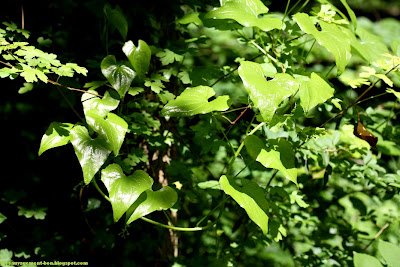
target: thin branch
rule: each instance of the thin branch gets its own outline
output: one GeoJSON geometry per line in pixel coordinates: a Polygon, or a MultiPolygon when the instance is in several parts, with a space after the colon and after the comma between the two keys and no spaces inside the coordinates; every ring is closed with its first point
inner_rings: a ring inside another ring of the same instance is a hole
{"type": "Polygon", "coordinates": [[[83,92],[81,93],[86,93],[94,95],[98,97],[102,98],[104,97],[100,95],[92,92],[80,89],[73,88],[66,86],[63,85],[57,82],[53,81],[49,79],[47,79],[47,81],[57,86],[59,86],[65,88],[69,90],[83,92]]]}
{"type": "Polygon", "coordinates": [[[272,181],[275,177],[278,171],[279,170],[275,170],[275,171],[267,184],[267,187],[269,187],[272,181]]]}
{"type": "Polygon", "coordinates": [[[366,251],[369,246],[384,232],[384,230],[388,228],[393,221],[393,218],[392,220],[384,225],[378,232],[375,236],[367,245],[363,250],[366,251]]]}
{"type": "Polygon", "coordinates": [[[71,109],[77,116],[81,121],[85,121],[84,120],[73,106],[64,94],[60,89],[60,88],[56,86],[56,88],[60,94],[66,102],[71,109]]]}

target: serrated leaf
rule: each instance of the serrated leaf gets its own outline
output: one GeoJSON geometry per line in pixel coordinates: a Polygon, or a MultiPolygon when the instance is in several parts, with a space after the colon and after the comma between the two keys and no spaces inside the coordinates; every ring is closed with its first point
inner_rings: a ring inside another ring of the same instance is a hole
{"type": "Polygon", "coordinates": [[[130,176],[126,176],[123,172],[121,167],[117,164],[111,164],[104,169],[101,173],[101,179],[105,185],[108,191],[110,200],[112,205],[114,221],[117,222],[128,209],[139,197],[145,190],[151,189],[153,183],[153,179],[145,172],[140,170],[136,171],[130,176]]]}
{"type": "MultiPolygon", "coordinates": [[[[107,90],[104,95],[102,99],[92,94],[86,93],[82,94],[81,100],[83,107],[85,115],[89,110],[93,109],[97,110],[102,117],[103,117],[109,112],[116,109],[120,103],[119,96],[117,92],[113,90],[107,90]]],[[[95,90],[87,90],[92,93],[98,94],[95,90]]]]}
{"type": "Polygon", "coordinates": [[[281,19],[272,17],[260,17],[260,15],[268,13],[268,8],[259,0],[232,0],[226,2],[220,7],[213,10],[209,12],[205,15],[205,18],[210,19],[232,19],[236,21],[242,25],[248,27],[257,27],[264,31],[269,31],[273,29],[278,29],[282,28],[283,24],[281,19]]]}
{"type": "Polygon", "coordinates": [[[292,146],[289,142],[282,138],[276,139],[272,139],[268,140],[268,148],[261,139],[253,135],[249,135],[245,140],[246,149],[251,157],[255,160],[262,164],[265,168],[272,168],[281,171],[284,176],[288,179],[297,184],[297,170],[295,166],[295,155],[292,146]]]}
{"type": "Polygon", "coordinates": [[[164,49],[164,51],[157,53],[156,56],[159,57],[163,66],[170,64],[176,61],[179,62],[183,60],[183,56],[175,53],[172,51],[168,49],[164,49]]]}
{"type": "Polygon", "coordinates": [[[379,260],[372,256],[366,254],[354,252],[354,266],[357,267],[367,267],[365,266],[372,267],[382,267],[382,265],[379,261],[379,260]]]}
{"type": "Polygon", "coordinates": [[[338,70],[338,74],[341,74],[344,70],[350,59],[351,55],[351,45],[350,47],[351,39],[346,32],[342,27],[332,23],[327,23],[323,21],[318,21],[321,27],[321,31],[318,31],[309,15],[304,13],[296,13],[293,17],[303,31],[306,33],[313,35],[316,40],[320,45],[324,47],[330,52],[334,55],[336,65],[338,70]]]}
{"type": "Polygon", "coordinates": [[[197,87],[189,88],[185,89],[177,98],[168,102],[164,107],[160,113],[164,116],[192,116],[198,114],[205,114],[214,111],[223,111],[229,109],[228,99],[229,101],[229,96],[220,96],[208,103],[209,98],[215,95],[215,91],[211,87],[205,86],[198,86],[197,87]]]}
{"type": "Polygon", "coordinates": [[[89,126],[95,131],[108,143],[109,147],[114,153],[115,156],[117,156],[124,140],[128,127],[128,125],[122,118],[115,114],[109,112],[104,118],[96,109],[92,109],[86,112],[86,120],[89,126]]]}
{"type": "Polygon", "coordinates": [[[202,26],[203,24],[203,23],[199,17],[199,13],[197,12],[191,12],[193,13],[186,14],[181,18],[175,21],[178,23],[182,24],[186,24],[193,23],[199,26],[202,26]]]}
{"type": "Polygon", "coordinates": [[[89,184],[93,177],[99,170],[106,160],[111,151],[107,142],[100,136],[94,139],[90,138],[88,130],[82,126],[76,126],[70,131],[71,141],[77,157],[82,168],[84,179],[85,184],[89,184]]]}
{"type": "Polygon", "coordinates": [[[135,46],[132,41],[129,41],[125,43],[122,49],[125,54],[128,58],[134,69],[138,75],[140,77],[143,79],[149,69],[151,57],[151,51],[149,47],[145,41],[139,39],[139,43],[138,47],[135,46]]]}
{"type": "Polygon", "coordinates": [[[124,41],[126,39],[128,31],[128,24],[127,20],[118,5],[115,9],[112,9],[110,5],[108,4],[107,3],[104,7],[104,12],[107,18],[111,23],[120,33],[124,41]]]}
{"type": "Polygon", "coordinates": [[[52,122],[49,127],[46,131],[41,140],[41,142],[38,154],[39,156],[44,152],[49,149],[56,147],[62,146],[68,144],[70,141],[70,132],[71,130],[74,126],[74,124],[66,123],[52,122]]]}
{"type": "Polygon", "coordinates": [[[122,100],[123,99],[131,84],[133,79],[135,78],[136,74],[132,69],[124,65],[117,63],[115,56],[111,55],[107,55],[101,63],[101,70],[103,74],[107,79],[110,83],[113,88],[120,94],[122,100]]]}
{"type": "Polygon", "coordinates": [[[157,191],[147,190],[143,193],[135,203],[130,208],[127,213],[127,225],[138,219],[151,213],[155,211],[164,210],[170,209],[176,202],[178,198],[178,196],[175,190],[168,186],[164,186],[164,187],[157,191]]]}
{"type": "Polygon", "coordinates": [[[298,191],[293,191],[290,195],[290,203],[292,204],[297,203],[300,207],[305,208],[306,208],[310,205],[306,203],[303,199],[304,196],[298,195],[298,191]]]}
{"type": "Polygon", "coordinates": [[[299,84],[293,77],[288,74],[276,74],[272,80],[267,81],[263,73],[263,69],[260,64],[247,61],[242,61],[239,70],[239,74],[250,97],[256,108],[258,108],[263,118],[266,122],[270,122],[280,103],[285,99],[296,92],[299,86],[299,84]]]}
{"type": "Polygon", "coordinates": [[[398,266],[400,262],[400,248],[388,242],[381,240],[379,240],[378,247],[379,252],[385,260],[388,265],[391,266],[398,266]]]}
{"type": "Polygon", "coordinates": [[[267,214],[268,204],[267,200],[265,199],[264,190],[258,186],[255,182],[249,180],[243,179],[241,187],[235,184],[224,175],[220,178],[219,182],[223,189],[225,193],[229,195],[243,208],[244,208],[250,219],[259,226],[264,234],[268,234],[268,221],[269,219],[267,214]]]}
{"type": "Polygon", "coordinates": [[[78,66],[76,63],[66,63],[66,66],[69,67],[75,71],[76,73],[81,74],[85,76],[87,76],[87,74],[88,70],[86,68],[78,66]]]}
{"type": "Polygon", "coordinates": [[[313,72],[309,81],[302,81],[300,85],[300,102],[302,107],[305,112],[307,112],[311,109],[319,104],[323,103],[327,100],[332,97],[334,93],[334,89],[323,79],[320,76],[313,72]]]}
{"type": "Polygon", "coordinates": [[[26,82],[30,83],[39,81],[38,80],[38,78],[42,81],[46,83],[47,83],[47,76],[41,71],[37,69],[31,68],[30,66],[21,63],[21,65],[23,68],[23,70],[20,75],[25,78],[26,82]]]}

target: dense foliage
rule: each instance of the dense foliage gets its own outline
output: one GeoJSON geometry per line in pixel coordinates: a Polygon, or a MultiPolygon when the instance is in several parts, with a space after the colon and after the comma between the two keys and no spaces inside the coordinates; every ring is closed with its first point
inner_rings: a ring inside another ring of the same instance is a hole
{"type": "Polygon", "coordinates": [[[395,266],[400,260],[400,159],[400,126],[397,120],[400,94],[396,89],[400,84],[400,22],[392,18],[381,18],[376,22],[370,17],[358,17],[350,1],[288,1],[282,6],[259,0],[192,1],[168,1],[159,7],[148,3],[126,4],[103,1],[44,1],[39,5],[49,16],[28,19],[32,6],[27,3],[10,4],[7,8],[23,11],[17,15],[5,14],[0,32],[0,76],[5,87],[0,112],[6,124],[3,139],[10,162],[6,162],[0,209],[1,239],[0,262],[47,260],[82,261],[111,266],[163,265],[170,266],[354,266],[395,266]]]}

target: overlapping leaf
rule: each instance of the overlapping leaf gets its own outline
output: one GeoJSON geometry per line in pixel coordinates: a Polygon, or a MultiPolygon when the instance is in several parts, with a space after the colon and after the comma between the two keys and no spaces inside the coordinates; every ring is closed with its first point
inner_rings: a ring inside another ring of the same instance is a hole
{"type": "Polygon", "coordinates": [[[327,23],[323,21],[319,21],[321,28],[320,32],[315,26],[312,19],[310,18],[308,14],[302,13],[298,13],[293,16],[295,20],[303,31],[314,36],[318,43],[325,48],[334,55],[337,68],[339,74],[343,72],[350,59],[351,55],[351,48],[350,44],[351,40],[351,37],[347,35],[348,31],[342,30],[342,27],[332,23],[327,23]]]}
{"type": "Polygon", "coordinates": [[[105,185],[108,191],[110,200],[112,205],[114,221],[117,222],[128,209],[139,197],[144,191],[151,189],[153,183],[153,179],[145,172],[140,170],[136,171],[130,176],[126,176],[123,172],[121,167],[117,164],[111,164],[101,172],[101,179],[105,185]]]}
{"type": "Polygon", "coordinates": [[[155,211],[160,210],[166,210],[170,208],[174,205],[178,198],[178,196],[174,189],[168,186],[165,186],[158,191],[146,190],[132,206],[127,213],[127,225],[134,221],[155,211]]]}
{"type": "Polygon", "coordinates": [[[307,112],[312,108],[319,104],[324,102],[333,96],[334,90],[328,83],[317,74],[313,72],[309,80],[302,81],[300,87],[300,101],[302,107],[305,112],[307,112]]]}
{"type": "Polygon", "coordinates": [[[245,139],[245,143],[246,149],[251,157],[255,160],[261,163],[264,167],[268,168],[272,168],[281,171],[286,178],[297,184],[297,170],[295,166],[295,155],[291,144],[286,140],[281,138],[268,140],[269,147],[267,148],[263,141],[254,135],[250,135],[245,139]]]}
{"type": "Polygon", "coordinates": [[[204,18],[213,19],[232,19],[236,21],[242,25],[248,27],[257,27],[265,31],[269,31],[273,29],[280,29],[283,25],[281,19],[272,17],[260,17],[260,15],[268,13],[268,8],[259,0],[231,0],[226,2],[222,6],[211,11],[206,14],[204,18]]]}
{"type": "Polygon", "coordinates": [[[108,146],[114,153],[114,155],[118,155],[121,146],[123,142],[128,128],[128,124],[120,117],[117,115],[112,113],[108,113],[106,117],[103,117],[96,109],[92,109],[86,112],[86,120],[89,126],[96,131],[99,135],[101,137],[107,142],[108,146]]]}
{"type": "Polygon", "coordinates": [[[268,204],[267,200],[265,199],[264,190],[258,186],[258,184],[252,181],[244,179],[242,181],[242,185],[241,187],[235,184],[224,175],[220,178],[219,182],[223,189],[225,193],[229,195],[243,208],[244,208],[250,219],[259,226],[264,234],[268,234],[268,221],[269,219],[267,214],[268,204]]]}
{"type": "Polygon", "coordinates": [[[128,58],[134,69],[138,75],[140,77],[143,79],[145,75],[148,71],[150,64],[151,55],[151,51],[149,47],[145,41],[139,39],[139,43],[138,47],[135,46],[132,41],[129,41],[125,43],[122,49],[125,54],[128,58]]]}
{"type": "Polygon", "coordinates": [[[161,114],[164,116],[190,116],[198,114],[203,114],[208,113],[214,111],[223,111],[229,109],[228,99],[229,101],[229,96],[220,96],[213,100],[209,102],[208,101],[209,98],[215,95],[215,91],[211,87],[205,86],[196,86],[198,87],[189,88],[185,89],[180,96],[175,99],[170,101],[166,104],[162,110],[161,114]]]}
{"type": "MultiPolygon", "coordinates": [[[[96,109],[100,115],[104,117],[107,113],[117,108],[120,102],[119,97],[116,91],[112,90],[107,90],[102,99],[92,94],[86,93],[82,94],[81,100],[83,107],[85,115],[86,115],[88,111],[92,109],[96,109]]],[[[93,93],[98,94],[95,90],[89,90],[89,92],[93,93]]]]}
{"type": "Polygon", "coordinates": [[[56,147],[62,146],[68,144],[70,141],[70,132],[74,125],[69,123],[66,123],[52,122],[49,127],[46,131],[41,140],[41,142],[38,154],[40,155],[47,150],[56,147]]]}
{"type": "Polygon", "coordinates": [[[270,122],[279,104],[285,99],[296,92],[299,86],[299,84],[293,77],[288,74],[276,74],[273,80],[267,81],[263,74],[263,69],[260,64],[247,61],[242,61],[239,70],[239,74],[250,97],[256,108],[258,108],[263,118],[266,122],[270,122]]]}
{"type": "Polygon", "coordinates": [[[117,63],[115,56],[111,55],[107,55],[101,63],[101,70],[103,74],[107,79],[110,83],[113,88],[119,93],[122,99],[125,95],[129,88],[131,84],[133,79],[135,78],[136,74],[132,69],[127,66],[117,63]]]}
{"type": "Polygon", "coordinates": [[[112,150],[108,149],[109,145],[105,139],[100,136],[94,139],[90,138],[88,131],[85,127],[81,126],[75,126],[70,132],[71,142],[73,146],[78,159],[83,171],[84,179],[85,184],[89,184],[93,177],[99,170],[106,160],[111,151],[112,150]]]}

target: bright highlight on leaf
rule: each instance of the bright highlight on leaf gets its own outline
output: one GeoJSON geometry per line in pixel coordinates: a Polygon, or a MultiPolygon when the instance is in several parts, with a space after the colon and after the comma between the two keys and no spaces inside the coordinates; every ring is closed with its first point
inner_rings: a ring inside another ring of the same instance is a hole
{"type": "Polygon", "coordinates": [[[286,178],[297,184],[297,169],[295,166],[295,155],[292,146],[289,142],[282,138],[276,139],[272,139],[268,140],[268,148],[261,139],[253,135],[249,135],[245,140],[245,145],[247,150],[249,154],[252,158],[260,163],[267,168],[272,168],[281,171],[285,178],[286,178]]]}
{"type": "Polygon", "coordinates": [[[94,139],[90,138],[88,130],[82,126],[76,126],[70,131],[71,142],[74,148],[75,152],[83,171],[84,179],[85,184],[89,184],[93,177],[99,170],[106,160],[111,151],[108,144],[106,140],[101,137],[100,136],[94,139]]]}
{"type": "MultiPolygon", "coordinates": [[[[120,103],[119,96],[117,92],[113,90],[107,90],[104,95],[102,99],[92,94],[86,93],[82,94],[81,100],[83,107],[85,115],[86,115],[89,110],[94,109],[103,117],[109,112],[116,109],[120,103]]],[[[89,92],[93,93],[98,94],[95,90],[89,90],[89,92]]]]}
{"type": "Polygon", "coordinates": [[[211,19],[232,19],[236,21],[242,25],[246,27],[257,27],[264,31],[269,31],[273,29],[279,29],[283,27],[282,20],[278,18],[270,17],[261,17],[261,15],[268,13],[268,8],[259,0],[231,0],[225,2],[222,6],[211,11],[206,14],[204,18],[211,19]]]}
{"type": "Polygon", "coordinates": [[[266,122],[270,122],[280,103],[285,99],[296,92],[299,86],[299,84],[293,77],[288,74],[276,74],[273,80],[267,81],[264,75],[264,71],[261,65],[253,62],[246,61],[242,61],[239,70],[239,74],[250,97],[256,108],[258,108],[263,118],[266,122]]]}
{"type": "Polygon", "coordinates": [[[134,69],[138,75],[140,77],[143,79],[147,73],[149,69],[151,56],[151,51],[149,47],[145,41],[139,39],[139,43],[138,47],[135,46],[132,41],[129,41],[125,43],[122,49],[125,54],[128,58],[134,69]]]}
{"type": "Polygon", "coordinates": [[[268,203],[265,198],[264,191],[258,184],[252,181],[244,179],[242,181],[242,187],[235,184],[229,179],[224,175],[220,178],[219,182],[223,189],[225,193],[231,196],[246,212],[251,220],[259,226],[264,234],[268,234],[268,221],[269,219],[267,214],[268,210],[268,203]]]}
{"type": "Polygon", "coordinates": [[[300,101],[301,105],[305,112],[307,112],[311,109],[319,104],[323,103],[332,97],[334,93],[334,89],[323,79],[320,76],[313,72],[311,75],[310,80],[306,81],[302,81],[300,87],[300,101]]]}
{"type": "Polygon", "coordinates": [[[68,144],[70,141],[70,132],[74,125],[69,123],[66,123],[52,122],[49,127],[46,131],[41,140],[41,142],[38,154],[39,156],[44,152],[49,149],[56,147],[62,146],[68,144]]]}
{"type": "Polygon", "coordinates": [[[215,91],[211,87],[205,86],[196,86],[198,87],[189,88],[185,89],[180,96],[175,99],[168,102],[164,107],[161,112],[162,116],[169,116],[173,117],[180,116],[190,116],[198,114],[204,114],[215,111],[223,111],[229,108],[228,100],[229,102],[229,96],[220,96],[213,100],[209,102],[208,101],[209,98],[215,95],[215,91]]]}
{"type": "Polygon", "coordinates": [[[139,197],[144,191],[151,189],[153,183],[153,179],[145,172],[140,170],[136,171],[130,176],[126,176],[123,172],[121,167],[117,164],[111,164],[101,172],[101,179],[105,185],[109,193],[109,197],[112,205],[114,221],[117,222],[128,209],[139,197]]]}

